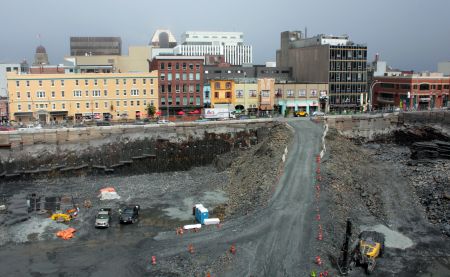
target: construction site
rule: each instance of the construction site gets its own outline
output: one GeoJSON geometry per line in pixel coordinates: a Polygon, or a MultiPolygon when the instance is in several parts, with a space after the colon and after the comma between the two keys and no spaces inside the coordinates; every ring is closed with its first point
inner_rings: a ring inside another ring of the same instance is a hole
{"type": "Polygon", "coordinates": [[[414,113],[310,118],[270,119],[245,123],[186,124],[156,129],[117,130],[97,127],[65,133],[62,139],[59,134],[42,133],[18,139],[17,134],[0,138],[11,149],[1,149],[0,202],[0,266],[4,276],[363,276],[450,276],[450,228],[449,217],[450,195],[450,112],[414,113]],[[126,210],[131,207],[134,213],[128,216],[126,210]],[[50,136],[53,142],[42,142],[50,136]]]}

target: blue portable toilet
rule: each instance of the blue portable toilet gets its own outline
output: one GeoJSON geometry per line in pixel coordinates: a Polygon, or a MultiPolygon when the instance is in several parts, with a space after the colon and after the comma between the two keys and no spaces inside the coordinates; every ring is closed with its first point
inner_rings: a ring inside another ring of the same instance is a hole
{"type": "Polygon", "coordinates": [[[200,224],[204,224],[204,220],[208,218],[209,214],[207,209],[200,204],[198,205],[196,205],[195,215],[196,221],[200,223],[200,224]]]}

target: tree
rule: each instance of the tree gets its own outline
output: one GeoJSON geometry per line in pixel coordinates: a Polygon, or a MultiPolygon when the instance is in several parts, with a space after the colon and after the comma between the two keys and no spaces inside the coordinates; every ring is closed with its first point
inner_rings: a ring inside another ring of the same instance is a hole
{"type": "Polygon", "coordinates": [[[148,117],[153,117],[155,115],[156,109],[153,105],[149,104],[148,103],[147,110],[148,117]]]}

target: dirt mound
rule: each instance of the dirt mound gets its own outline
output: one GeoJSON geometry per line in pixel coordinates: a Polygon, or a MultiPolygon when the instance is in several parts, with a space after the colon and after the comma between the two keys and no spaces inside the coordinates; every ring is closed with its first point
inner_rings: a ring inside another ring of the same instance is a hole
{"type": "Polygon", "coordinates": [[[281,160],[284,152],[292,136],[292,132],[282,123],[270,129],[269,133],[262,142],[251,148],[243,152],[233,160],[228,170],[230,178],[230,182],[225,189],[229,197],[228,205],[226,207],[226,216],[230,216],[246,214],[267,203],[270,197],[273,188],[280,173],[282,162],[281,160]]]}

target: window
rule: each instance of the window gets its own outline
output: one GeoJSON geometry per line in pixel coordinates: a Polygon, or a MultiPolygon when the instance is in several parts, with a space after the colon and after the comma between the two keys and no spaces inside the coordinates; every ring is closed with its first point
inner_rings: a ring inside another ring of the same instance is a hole
{"type": "Polygon", "coordinates": [[[116,90],[116,96],[119,96],[120,93],[119,90],[116,90]]]}
{"type": "Polygon", "coordinates": [[[201,104],[200,97],[196,97],[196,105],[199,106],[201,104]]]}
{"type": "Polygon", "coordinates": [[[313,97],[317,96],[317,90],[311,90],[311,94],[310,92],[311,96],[315,96],[313,97]]]}
{"type": "Polygon", "coordinates": [[[196,70],[199,70],[200,68],[200,64],[195,64],[196,70]]]}
{"type": "Polygon", "coordinates": [[[79,80],[75,80],[75,85],[78,86],[79,84],[79,80]]]}
{"type": "Polygon", "coordinates": [[[147,106],[147,102],[144,98],[143,103],[144,104],[142,105],[147,106]]]}
{"type": "Polygon", "coordinates": [[[37,110],[39,107],[39,105],[37,104],[35,106],[37,110]]]}
{"type": "Polygon", "coordinates": [[[27,98],[31,98],[31,92],[28,91],[27,94],[27,98]]]}
{"type": "Polygon", "coordinates": [[[225,87],[227,88],[225,89],[231,89],[231,82],[227,82],[225,87]]]}
{"type": "Polygon", "coordinates": [[[98,80],[96,79],[94,79],[94,85],[97,86],[98,84],[98,80]]]}
{"type": "Polygon", "coordinates": [[[175,65],[175,69],[178,70],[179,70],[179,63],[176,63],[175,65]]]}
{"type": "Polygon", "coordinates": [[[192,85],[189,85],[189,92],[192,93],[194,92],[194,85],[190,84],[192,85]]]}
{"type": "Polygon", "coordinates": [[[306,90],[305,89],[301,89],[300,91],[299,89],[299,97],[305,97],[306,95],[306,90]]]}
{"type": "Polygon", "coordinates": [[[123,83],[125,86],[127,82],[126,81],[128,80],[124,79],[123,78],[123,83]]]}
{"type": "Polygon", "coordinates": [[[180,75],[181,74],[177,73],[175,75],[175,80],[180,80],[180,75]]]}
{"type": "Polygon", "coordinates": [[[195,69],[194,68],[193,64],[189,64],[189,69],[191,70],[195,69]]]}
{"type": "Polygon", "coordinates": [[[101,95],[101,91],[99,90],[93,90],[92,92],[92,96],[96,97],[100,97],[101,95]]]}
{"type": "Polygon", "coordinates": [[[36,94],[37,94],[37,98],[44,98],[45,96],[45,92],[43,91],[37,91],[36,94]]]}
{"type": "Polygon", "coordinates": [[[52,105],[52,110],[55,110],[56,108],[56,104],[54,102],[52,105]]]}
{"type": "Polygon", "coordinates": [[[187,75],[188,74],[184,73],[182,75],[182,80],[187,80],[187,75]]]}
{"type": "Polygon", "coordinates": [[[150,84],[153,84],[154,83],[153,79],[150,79],[150,84]]]}
{"type": "Polygon", "coordinates": [[[200,73],[196,73],[195,81],[196,80],[200,80],[200,73]]]}
{"type": "Polygon", "coordinates": [[[186,63],[183,63],[182,65],[182,69],[185,70],[186,70],[186,63]]]}
{"type": "Polygon", "coordinates": [[[119,79],[116,79],[116,85],[119,85],[119,79]]]}
{"type": "Polygon", "coordinates": [[[270,95],[270,91],[268,90],[262,90],[261,92],[261,96],[264,97],[269,97],[270,95]]]}
{"type": "Polygon", "coordinates": [[[107,96],[108,95],[108,91],[106,90],[104,90],[104,96],[107,96]]]}
{"type": "Polygon", "coordinates": [[[165,80],[165,75],[166,74],[162,73],[160,75],[160,80],[163,81],[165,80]]]}
{"type": "Polygon", "coordinates": [[[86,108],[89,108],[90,106],[89,102],[86,102],[85,104],[86,108]]]}
{"type": "Polygon", "coordinates": [[[136,79],[134,79],[132,81],[134,86],[135,84],[136,86],[136,79]]]}
{"type": "Polygon", "coordinates": [[[236,90],[236,98],[243,98],[244,95],[243,90],[236,90]]]}
{"type": "Polygon", "coordinates": [[[103,85],[107,85],[107,79],[103,79],[103,85]]]}
{"type": "Polygon", "coordinates": [[[442,90],[442,85],[438,85],[437,88],[437,90],[442,90]]]}
{"type": "Polygon", "coordinates": [[[61,106],[62,109],[65,109],[65,103],[62,103],[61,106]]]}
{"type": "Polygon", "coordinates": [[[127,106],[127,101],[125,99],[124,104],[124,106],[127,106]]]}
{"type": "Polygon", "coordinates": [[[176,84],[175,88],[176,86],[176,93],[179,93],[180,91],[180,85],[178,84],[176,84]]]}
{"type": "Polygon", "coordinates": [[[61,86],[64,86],[64,80],[61,80],[61,86]]]}
{"type": "Polygon", "coordinates": [[[226,98],[231,98],[231,92],[227,91],[225,95],[226,98]]]}
{"type": "Polygon", "coordinates": [[[165,69],[165,63],[161,62],[160,65],[160,69],[163,70],[165,69]]]}
{"type": "Polygon", "coordinates": [[[138,96],[139,94],[139,90],[135,89],[132,89],[131,92],[131,96],[138,96]]]}
{"type": "Polygon", "coordinates": [[[152,88],[150,91],[151,96],[152,95],[154,95],[154,90],[152,88]]]}
{"type": "Polygon", "coordinates": [[[79,109],[80,109],[80,103],[76,103],[76,108],[79,109]]]}
{"type": "Polygon", "coordinates": [[[287,90],[286,94],[288,98],[289,97],[294,97],[294,91],[292,90],[287,90]]]}
{"type": "Polygon", "coordinates": [[[221,83],[217,82],[215,84],[215,89],[220,89],[220,84],[221,83]]]}
{"type": "Polygon", "coordinates": [[[219,92],[216,91],[214,95],[215,98],[219,98],[219,92]]]}
{"type": "Polygon", "coordinates": [[[172,85],[169,84],[167,87],[167,90],[170,94],[172,91],[172,85]]]}
{"type": "Polygon", "coordinates": [[[172,70],[172,64],[169,62],[167,66],[168,71],[169,70],[172,70]]]}
{"type": "Polygon", "coordinates": [[[163,94],[165,91],[165,85],[161,85],[161,89],[160,89],[163,94]]]}
{"type": "Polygon", "coordinates": [[[30,86],[30,82],[27,80],[26,82],[26,86],[29,87],[30,86]]]}
{"type": "Polygon", "coordinates": [[[143,89],[143,95],[146,96],[147,94],[146,89],[143,89]]]}
{"type": "Polygon", "coordinates": [[[20,81],[16,81],[16,86],[19,87],[20,85],[20,81]]]}
{"type": "Polygon", "coordinates": [[[84,82],[85,80],[85,85],[86,87],[89,83],[89,80],[85,79],[84,82]]]}
{"type": "Polygon", "coordinates": [[[182,92],[187,92],[187,85],[185,84],[183,84],[182,92]]]}
{"type": "Polygon", "coordinates": [[[95,102],[95,109],[98,109],[99,107],[99,106],[98,102],[95,102]]]}
{"type": "Polygon", "coordinates": [[[20,92],[16,92],[17,99],[18,98],[20,98],[20,92]]]}
{"type": "Polygon", "coordinates": [[[74,90],[73,93],[74,97],[81,97],[82,95],[82,91],[80,90],[74,90]]]}
{"type": "Polygon", "coordinates": [[[167,78],[168,81],[172,81],[172,73],[168,73],[167,78]]]}
{"type": "Polygon", "coordinates": [[[257,97],[257,93],[256,90],[249,90],[249,96],[252,97],[257,97]]]}
{"type": "Polygon", "coordinates": [[[51,97],[54,98],[55,98],[55,92],[53,90],[51,93],[51,97]]]}
{"type": "Polygon", "coordinates": [[[31,104],[28,104],[28,109],[30,112],[32,107],[31,104]]]}
{"type": "Polygon", "coordinates": [[[200,91],[200,84],[196,84],[195,87],[196,85],[196,90],[195,90],[198,94],[200,91]]]}
{"type": "Polygon", "coordinates": [[[53,80],[51,80],[51,86],[54,87],[55,83],[55,81],[53,80]]]}
{"type": "Polygon", "coordinates": [[[39,80],[38,84],[39,82],[39,86],[42,86],[42,80],[39,80]]]}
{"type": "Polygon", "coordinates": [[[194,76],[193,73],[189,73],[189,80],[194,80],[194,76]]]}
{"type": "Polygon", "coordinates": [[[126,96],[127,95],[127,91],[125,90],[123,90],[123,95],[126,96]]]}
{"type": "Polygon", "coordinates": [[[142,79],[143,84],[146,84],[146,79],[144,79],[146,78],[142,79]]]}
{"type": "Polygon", "coordinates": [[[132,99],[130,102],[130,106],[134,106],[134,101],[132,99]]]}
{"type": "Polygon", "coordinates": [[[18,111],[21,111],[21,104],[18,104],[17,107],[18,111]]]}
{"type": "Polygon", "coordinates": [[[120,105],[120,101],[116,101],[116,106],[119,107],[120,105]]]}
{"type": "Polygon", "coordinates": [[[136,102],[136,106],[139,106],[140,105],[140,101],[138,99],[136,102]]]}
{"type": "Polygon", "coordinates": [[[166,102],[165,97],[161,97],[161,104],[164,105],[165,105],[166,102]]]}
{"type": "Polygon", "coordinates": [[[61,97],[64,98],[65,96],[65,92],[63,91],[61,91],[61,97]]]}

